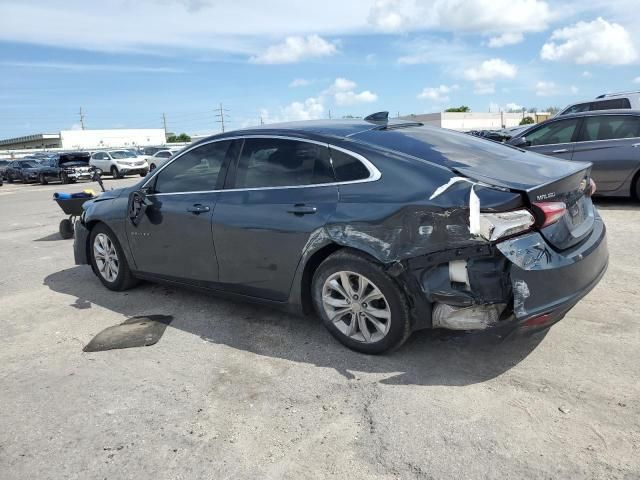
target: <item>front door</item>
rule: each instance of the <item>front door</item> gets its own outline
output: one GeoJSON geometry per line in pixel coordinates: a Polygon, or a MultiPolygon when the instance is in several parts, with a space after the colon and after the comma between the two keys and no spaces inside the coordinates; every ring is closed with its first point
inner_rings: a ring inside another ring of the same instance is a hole
{"type": "Polygon", "coordinates": [[[239,161],[229,189],[220,193],[213,217],[213,232],[219,266],[219,280],[224,288],[240,293],[276,301],[287,301],[293,278],[305,247],[321,230],[337,206],[338,192],[328,158],[328,146],[311,142],[277,138],[246,138],[239,161]]]}
{"type": "Polygon", "coordinates": [[[577,133],[577,128],[579,124],[579,119],[575,118],[550,122],[543,125],[527,134],[525,138],[530,145],[526,149],[540,154],[571,160],[574,146],[573,142],[577,133]]]}
{"type": "Polygon", "coordinates": [[[231,152],[231,141],[219,141],[200,146],[181,155],[151,179],[146,185],[150,193],[145,197],[150,203],[137,226],[127,218],[127,231],[137,270],[142,272],[169,279],[207,286],[218,279],[218,267],[213,242],[211,221],[218,197],[217,191],[224,181],[227,155],[231,152]]]}

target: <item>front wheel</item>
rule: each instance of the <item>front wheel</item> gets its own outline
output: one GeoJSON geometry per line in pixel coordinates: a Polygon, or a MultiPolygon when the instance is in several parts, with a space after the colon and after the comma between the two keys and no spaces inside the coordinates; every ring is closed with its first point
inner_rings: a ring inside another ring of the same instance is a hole
{"type": "Polygon", "coordinates": [[[366,354],[378,354],[395,349],[402,345],[411,333],[410,315],[407,300],[400,288],[381,266],[362,254],[346,250],[342,250],[331,255],[319,266],[314,275],[312,283],[312,293],[315,309],[332,335],[349,348],[366,354]]]}
{"type": "Polygon", "coordinates": [[[39,181],[41,185],[46,185],[48,182],[44,174],[40,174],[39,177],[39,181]]]}
{"type": "Polygon", "coordinates": [[[112,166],[110,170],[110,172],[112,176],[114,179],[121,178],[123,177],[115,166],[112,166]]]}
{"type": "Polygon", "coordinates": [[[149,170],[145,170],[139,173],[140,177],[145,177],[149,172],[149,170]]]}
{"type": "Polygon", "coordinates": [[[64,184],[68,184],[70,183],[70,179],[67,173],[66,172],[62,172],[61,177],[61,182],[64,184]]]}
{"type": "Polygon", "coordinates": [[[111,290],[118,291],[126,290],[136,285],[138,281],[132,274],[130,270],[123,251],[117,238],[111,230],[103,224],[98,224],[92,229],[90,237],[90,252],[91,262],[94,272],[105,287],[111,290]]]}

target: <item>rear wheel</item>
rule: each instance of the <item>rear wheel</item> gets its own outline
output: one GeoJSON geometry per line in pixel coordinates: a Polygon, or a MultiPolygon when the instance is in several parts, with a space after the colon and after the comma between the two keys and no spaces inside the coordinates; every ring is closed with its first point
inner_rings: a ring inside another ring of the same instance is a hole
{"type": "Polygon", "coordinates": [[[115,234],[104,224],[98,224],[92,229],[90,237],[90,252],[91,262],[94,272],[102,283],[110,290],[119,291],[126,290],[136,285],[139,281],[132,275],[127,263],[126,258],[115,234]]]}
{"type": "Polygon", "coordinates": [[[156,166],[153,162],[151,165],[150,163],[149,170],[152,171],[156,168],[156,166]]]}
{"type": "Polygon", "coordinates": [[[365,255],[349,251],[338,251],[330,256],[319,266],[314,275],[312,283],[312,295],[315,307],[323,322],[332,335],[349,348],[363,353],[377,354],[396,349],[404,343],[411,333],[409,308],[405,297],[399,287],[380,265],[372,261],[365,255]]]}
{"type": "Polygon", "coordinates": [[[39,181],[42,185],[46,185],[48,182],[44,174],[41,173],[39,176],[39,181]]]}

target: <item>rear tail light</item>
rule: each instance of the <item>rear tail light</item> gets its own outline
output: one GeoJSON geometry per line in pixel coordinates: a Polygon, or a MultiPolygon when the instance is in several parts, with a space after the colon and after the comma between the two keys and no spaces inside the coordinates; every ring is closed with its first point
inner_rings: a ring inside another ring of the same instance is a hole
{"type": "Polygon", "coordinates": [[[480,236],[489,241],[493,241],[529,230],[535,223],[535,217],[527,210],[515,210],[515,211],[491,213],[480,213],[480,236]]]}
{"type": "Polygon", "coordinates": [[[564,215],[567,209],[565,202],[535,202],[533,205],[538,214],[538,225],[543,228],[556,222],[564,215]]]}

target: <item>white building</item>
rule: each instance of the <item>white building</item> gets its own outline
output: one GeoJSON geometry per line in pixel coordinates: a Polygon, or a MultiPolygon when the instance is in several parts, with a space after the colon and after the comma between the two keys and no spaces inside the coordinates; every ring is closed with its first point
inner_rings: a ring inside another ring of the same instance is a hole
{"type": "Polygon", "coordinates": [[[449,129],[461,131],[480,130],[496,130],[518,126],[521,120],[526,116],[530,116],[537,122],[550,118],[548,114],[521,113],[491,112],[439,112],[437,113],[423,114],[404,116],[399,118],[406,120],[413,120],[421,122],[427,125],[431,125],[449,129]]]}
{"type": "Polygon", "coordinates": [[[21,137],[0,140],[0,149],[5,150],[30,149],[63,149],[74,150],[119,147],[127,147],[151,145],[164,145],[166,142],[164,129],[158,128],[156,129],[114,129],[92,130],[64,130],[56,134],[38,134],[21,137]]]}

